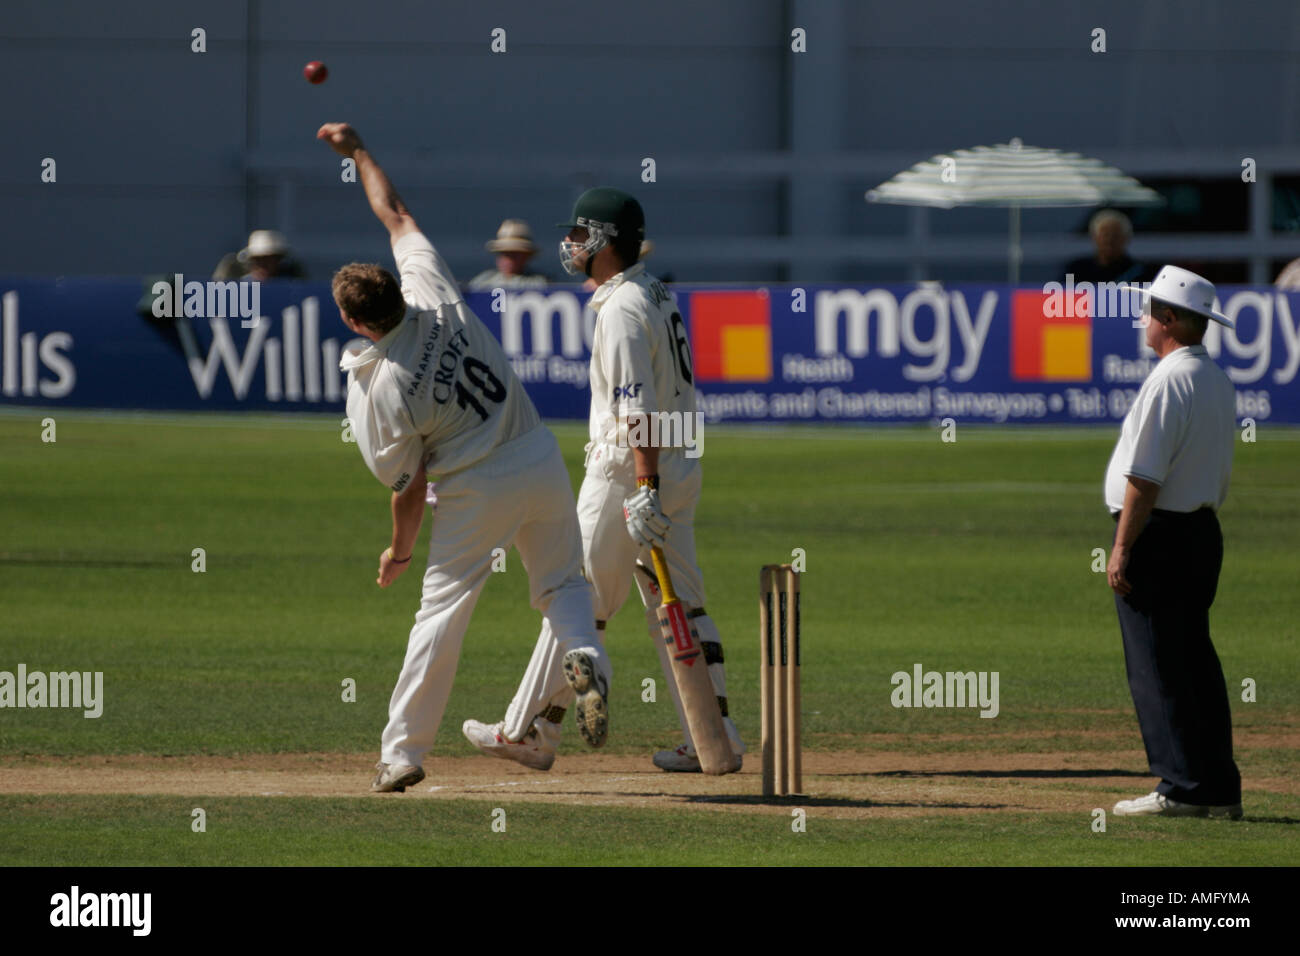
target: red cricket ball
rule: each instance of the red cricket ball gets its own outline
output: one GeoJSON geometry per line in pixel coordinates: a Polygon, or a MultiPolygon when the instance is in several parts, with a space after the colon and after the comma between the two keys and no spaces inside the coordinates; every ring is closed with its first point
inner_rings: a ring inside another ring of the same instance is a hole
{"type": "Polygon", "coordinates": [[[314,84],[319,84],[324,82],[328,76],[328,69],[321,61],[312,61],[307,63],[303,70],[304,77],[310,82],[314,84]]]}

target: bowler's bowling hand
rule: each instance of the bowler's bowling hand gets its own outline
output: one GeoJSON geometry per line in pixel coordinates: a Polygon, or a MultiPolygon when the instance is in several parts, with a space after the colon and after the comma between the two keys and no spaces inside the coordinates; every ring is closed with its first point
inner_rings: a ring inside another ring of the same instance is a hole
{"type": "Polygon", "coordinates": [[[322,140],[329,144],[333,150],[345,157],[352,157],[357,150],[363,148],[363,144],[359,136],[353,128],[347,123],[336,122],[323,124],[317,132],[317,138],[322,140]]]}
{"type": "Polygon", "coordinates": [[[657,489],[647,486],[638,489],[635,494],[624,500],[623,511],[629,535],[642,546],[663,548],[671,523],[661,508],[657,489]]]}
{"type": "Polygon", "coordinates": [[[1129,560],[1129,549],[1117,545],[1112,550],[1107,567],[1107,578],[1109,586],[1117,593],[1121,595],[1126,595],[1130,593],[1132,588],[1125,575],[1125,571],[1129,560]]]}
{"type": "Polygon", "coordinates": [[[395,561],[392,556],[391,549],[387,549],[381,554],[377,582],[381,588],[387,588],[403,573],[410,564],[411,558],[407,557],[405,561],[395,561]]]}

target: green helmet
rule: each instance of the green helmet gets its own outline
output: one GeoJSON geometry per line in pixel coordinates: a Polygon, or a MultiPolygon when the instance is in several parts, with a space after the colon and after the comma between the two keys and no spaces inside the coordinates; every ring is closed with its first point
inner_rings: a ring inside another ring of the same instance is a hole
{"type": "Polygon", "coordinates": [[[597,187],[584,192],[575,203],[570,221],[557,223],[557,227],[569,229],[580,227],[588,229],[588,239],[582,244],[567,239],[561,240],[560,255],[562,265],[570,275],[585,271],[589,276],[592,258],[613,237],[634,236],[639,242],[645,236],[645,220],[642,208],[636,199],[626,192],[608,187],[597,187]],[[584,252],[588,253],[584,263],[579,264],[576,259],[584,252]]]}

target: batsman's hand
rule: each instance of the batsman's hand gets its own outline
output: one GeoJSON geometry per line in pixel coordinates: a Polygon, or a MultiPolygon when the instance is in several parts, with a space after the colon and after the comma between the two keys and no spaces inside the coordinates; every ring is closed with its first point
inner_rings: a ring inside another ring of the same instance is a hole
{"type": "Polygon", "coordinates": [[[357,150],[363,148],[363,144],[359,136],[353,128],[347,123],[335,122],[322,125],[316,134],[318,139],[325,141],[333,150],[343,156],[351,158],[357,150]]]}
{"type": "Polygon", "coordinates": [[[643,547],[662,547],[672,524],[662,510],[657,489],[648,486],[637,489],[635,494],[624,500],[623,511],[629,535],[643,547]]]}
{"type": "Polygon", "coordinates": [[[381,554],[377,582],[380,588],[387,588],[405,571],[411,562],[410,557],[406,561],[398,562],[393,560],[390,549],[386,548],[381,554]]]}

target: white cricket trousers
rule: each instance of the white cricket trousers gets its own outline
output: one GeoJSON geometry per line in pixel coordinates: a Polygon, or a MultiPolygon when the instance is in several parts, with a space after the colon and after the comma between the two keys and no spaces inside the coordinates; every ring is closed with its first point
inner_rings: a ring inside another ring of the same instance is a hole
{"type": "MultiPolygon", "coordinates": [[[[389,704],[389,719],[382,736],[382,761],[419,767],[433,745],[450,693],[465,632],[480,593],[491,572],[494,548],[516,549],[529,578],[531,606],[542,613],[557,656],[581,648],[589,651],[608,675],[608,663],[596,637],[590,588],[582,574],[582,544],[570,480],[556,441],[548,429],[542,425],[496,449],[483,462],[439,480],[420,610],[410,633],[404,664],[389,704]]],[[[539,705],[565,686],[562,671],[557,667],[556,684],[538,688],[539,705]]]]}
{"type": "MultiPolygon", "coordinates": [[[[595,617],[603,622],[613,617],[628,597],[638,562],[651,567],[651,553],[628,535],[622,502],[636,491],[634,475],[615,468],[608,447],[597,444],[588,447],[585,478],[579,493],[577,509],[585,556],[586,574],[592,585],[595,617]]],[[[702,470],[698,461],[670,451],[660,455],[661,506],[672,523],[663,550],[677,594],[687,607],[703,608],[706,597],[702,573],[696,561],[694,518],[702,487],[702,470]]],[[[517,692],[507,711],[505,737],[520,740],[538,715],[548,706],[568,708],[575,698],[571,689],[552,675],[559,667],[544,628],[517,692]],[[539,685],[544,681],[555,693],[539,698],[539,685]]],[[[679,695],[666,655],[661,652],[661,662],[687,744],[691,741],[679,695]]],[[[715,623],[707,616],[694,620],[702,640],[722,644],[715,623]]],[[[558,728],[542,720],[533,724],[551,748],[559,744],[558,728]]],[[[725,668],[719,663],[708,667],[717,694],[725,698],[725,668]]],[[[646,589],[637,581],[643,602],[649,606],[646,589]]]]}

